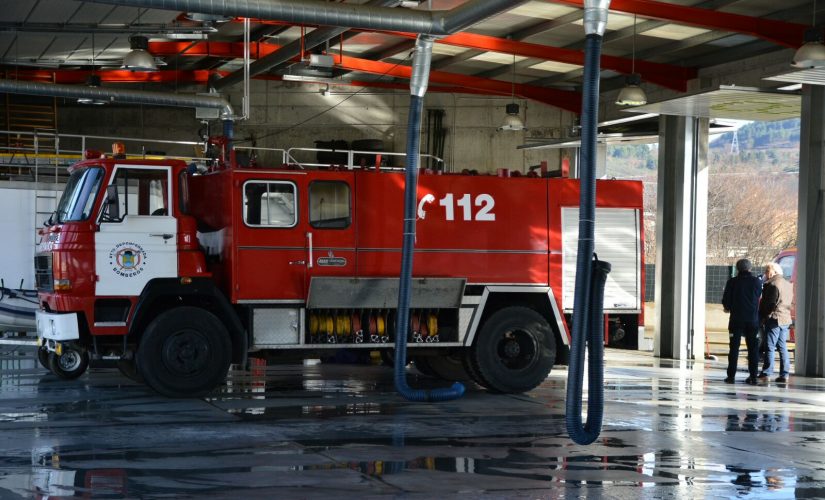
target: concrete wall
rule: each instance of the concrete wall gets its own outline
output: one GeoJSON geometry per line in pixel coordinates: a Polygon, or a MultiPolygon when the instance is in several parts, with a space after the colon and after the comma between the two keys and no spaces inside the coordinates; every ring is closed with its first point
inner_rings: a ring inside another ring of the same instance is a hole
{"type": "MultiPolygon", "coordinates": [[[[290,82],[252,81],[251,119],[236,123],[236,138],[240,140],[254,137],[257,146],[274,148],[313,147],[316,140],[331,140],[382,139],[391,151],[404,152],[409,93],[366,89],[354,96],[360,87],[332,86],[332,95],[322,97],[319,84],[303,84],[290,82]]],[[[559,150],[524,151],[516,149],[528,137],[556,137],[573,122],[573,114],[559,109],[530,101],[518,100],[529,131],[505,132],[496,130],[505,116],[505,106],[511,99],[468,95],[431,93],[425,97],[425,108],[436,108],[445,110],[443,125],[447,130],[444,158],[451,170],[474,169],[484,172],[493,172],[498,168],[508,168],[522,171],[546,159],[551,168],[559,168],[559,150]]],[[[67,103],[59,105],[59,122],[61,132],[186,140],[197,140],[197,131],[200,126],[192,109],[110,106],[90,108],[67,103]]],[[[230,99],[239,113],[242,93],[239,86],[230,89],[230,99]]],[[[190,147],[179,148],[167,145],[159,147],[171,154],[191,154],[190,147]]],[[[99,141],[95,146],[108,150],[110,141],[99,141]]],[[[130,150],[135,151],[137,146],[127,144],[130,150]]],[[[422,151],[426,146],[426,139],[422,139],[422,151]]]]}

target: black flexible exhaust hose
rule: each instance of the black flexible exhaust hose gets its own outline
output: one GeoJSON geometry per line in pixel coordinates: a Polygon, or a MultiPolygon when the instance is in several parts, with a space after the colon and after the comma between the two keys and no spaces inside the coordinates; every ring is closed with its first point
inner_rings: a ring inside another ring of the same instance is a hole
{"type": "Polygon", "coordinates": [[[407,333],[409,329],[409,316],[416,220],[418,171],[421,118],[423,106],[423,97],[411,95],[408,124],[405,178],[403,239],[401,271],[400,275],[395,346],[395,386],[397,391],[408,400],[429,402],[451,400],[461,397],[465,390],[465,386],[457,381],[451,387],[429,390],[411,389],[406,380],[406,361],[407,333]]]}
{"type": "Polygon", "coordinates": [[[604,398],[603,383],[603,291],[610,265],[594,257],[595,201],[596,184],[595,177],[597,121],[598,112],[601,36],[597,34],[588,34],[586,38],[581,126],[579,239],[578,244],[572,333],[568,374],[566,406],[566,423],[568,434],[576,444],[590,444],[598,438],[602,423],[604,398]],[[588,349],[588,411],[586,424],[582,425],[582,393],[585,343],[588,349]]]}

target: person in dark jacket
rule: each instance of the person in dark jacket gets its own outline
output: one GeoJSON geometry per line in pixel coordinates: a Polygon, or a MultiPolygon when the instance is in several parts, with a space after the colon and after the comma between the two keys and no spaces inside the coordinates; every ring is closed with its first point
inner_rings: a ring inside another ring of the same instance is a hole
{"type": "Polygon", "coordinates": [[[782,268],[776,263],[770,263],[764,267],[766,280],[763,287],[762,296],[759,306],[759,316],[766,335],[765,343],[766,351],[762,371],[759,376],[760,379],[766,379],[773,375],[774,367],[774,354],[777,349],[780,354],[779,376],[775,381],[779,383],[786,383],[789,375],[790,364],[788,351],[786,342],[791,322],[791,306],[793,298],[793,287],[783,276],[782,268]]]}
{"type": "Polygon", "coordinates": [[[724,311],[730,313],[729,326],[729,353],[726,383],[734,383],[738,360],[741,337],[745,337],[748,354],[748,367],[749,377],[744,381],[754,386],[757,382],[759,355],[758,329],[759,325],[758,306],[762,288],[761,280],[751,273],[752,265],[748,259],[740,259],[736,264],[737,276],[729,279],[725,286],[722,302],[724,311]]]}

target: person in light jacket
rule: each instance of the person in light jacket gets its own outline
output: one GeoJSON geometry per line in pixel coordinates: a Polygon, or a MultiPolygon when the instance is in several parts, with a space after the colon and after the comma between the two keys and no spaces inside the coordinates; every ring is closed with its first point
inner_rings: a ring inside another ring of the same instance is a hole
{"type": "Polygon", "coordinates": [[[758,375],[760,379],[767,379],[773,375],[774,369],[774,354],[777,349],[780,354],[779,376],[774,380],[779,383],[786,383],[789,376],[790,367],[788,350],[786,342],[788,337],[791,320],[791,306],[793,299],[793,287],[783,276],[782,268],[776,263],[768,263],[764,270],[766,280],[763,287],[759,310],[760,321],[764,329],[766,337],[765,341],[766,351],[762,372],[758,375]]]}
{"type": "Polygon", "coordinates": [[[745,382],[752,385],[757,384],[757,377],[759,357],[758,328],[759,328],[758,305],[762,289],[761,279],[751,273],[752,265],[748,259],[740,259],[736,264],[737,276],[729,279],[725,286],[722,302],[724,311],[731,313],[728,327],[730,340],[726,383],[734,383],[738,360],[741,337],[745,337],[748,354],[748,369],[749,375],[745,382]]]}

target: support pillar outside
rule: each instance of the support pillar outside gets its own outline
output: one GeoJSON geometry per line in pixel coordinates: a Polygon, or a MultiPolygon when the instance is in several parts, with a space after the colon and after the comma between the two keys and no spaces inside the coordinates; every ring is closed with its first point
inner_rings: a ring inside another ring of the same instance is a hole
{"type": "Polygon", "coordinates": [[[655,298],[656,306],[654,354],[659,357],[684,360],[703,359],[705,340],[705,298],[708,171],[707,162],[708,134],[708,120],[704,118],[661,115],[660,119],[656,233],[656,279],[655,298]]]}
{"type": "Polygon", "coordinates": [[[804,85],[802,94],[800,144],[800,158],[798,216],[798,242],[796,292],[796,336],[795,373],[799,375],[821,377],[825,376],[825,256],[825,210],[823,206],[823,191],[825,187],[825,174],[822,169],[825,164],[825,86],[804,85]]]}

